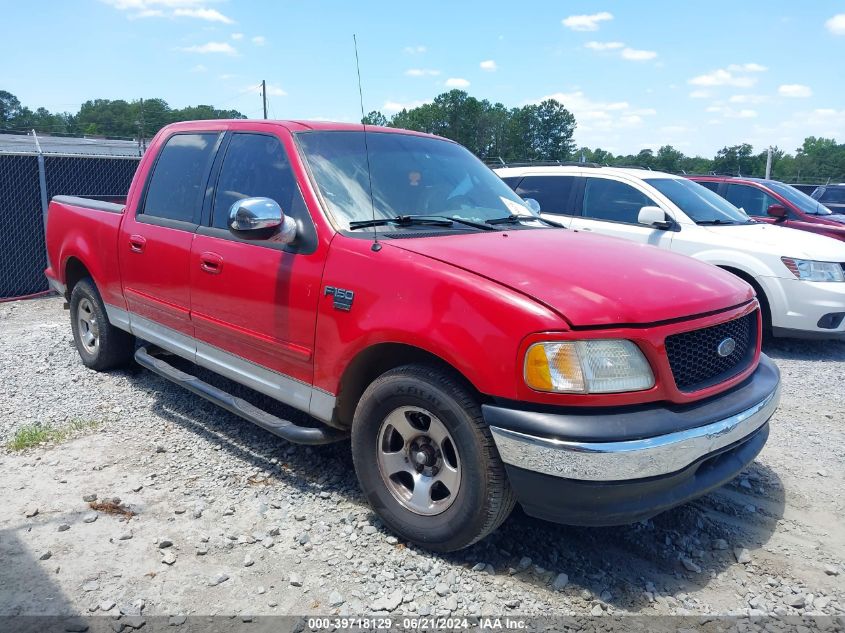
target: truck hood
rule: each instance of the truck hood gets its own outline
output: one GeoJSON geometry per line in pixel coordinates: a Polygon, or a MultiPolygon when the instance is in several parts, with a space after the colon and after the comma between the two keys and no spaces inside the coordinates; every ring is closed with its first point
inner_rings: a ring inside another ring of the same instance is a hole
{"type": "Polygon", "coordinates": [[[762,223],[743,225],[711,226],[702,227],[714,236],[711,243],[749,253],[761,253],[778,257],[790,257],[822,261],[845,262],[845,243],[825,236],[797,229],[762,223]]]}
{"type": "Polygon", "coordinates": [[[530,297],[554,310],[575,327],[605,326],[626,324],[643,325],[723,310],[749,301],[754,296],[752,288],[732,275],[708,264],[650,246],[613,238],[574,232],[562,229],[533,229],[384,241],[384,243],[434,259],[489,279],[530,297]]]}

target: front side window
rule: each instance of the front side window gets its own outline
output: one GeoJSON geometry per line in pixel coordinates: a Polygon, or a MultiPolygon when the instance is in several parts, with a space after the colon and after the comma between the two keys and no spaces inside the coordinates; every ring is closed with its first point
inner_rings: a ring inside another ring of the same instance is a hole
{"type": "Polygon", "coordinates": [[[279,204],[283,212],[299,220],[297,214],[303,214],[305,206],[286,152],[280,140],[274,136],[246,133],[235,133],[228,146],[217,182],[212,215],[212,225],[216,228],[229,228],[229,211],[233,204],[239,200],[250,197],[264,197],[272,199],[279,204]]]}
{"type": "Polygon", "coordinates": [[[546,213],[571,215],[569,203],[577,176],[526,176],[515,191],[523,199],[533,198],[539,203],[541,211],[546,213]]]}
{"type": "Polygon", "coordinates": [[[767,209],[773,204],[778,204],[777,200],[760,189],[751,186],[738,184],[728,184],[726,190],[726,199],[732,204],[743,211],[750,216],[761,217],[767,216],[767,209]]]}
{"type": "Polygon", "coordinates": [[[214,133],[202,133],[198,134],[174,134],[165,144],[156,160],[146,193],[142,215],[165,219],[197,223],[210,167],[218,134],[214,133]]]}
{"type": "Polygon", "coordinates": [[[748,223],[750,219],[729,202],[709,189],[693,181],[680,178],[650,178],[644,180],[666,197],[691,219],[698,224],[727,224],[748,223]]]}
{"type": "Polygon", "coordinates": [[[600,178],[590,177],[586,179],[582,208],[584,216],[589,218],[634,224],[638,223],[639,212],[643,206],[656,206],[654,202],[647,196],[633,187],[623,182],[600,178]]]}
{"type": "MultiPolygon", "coordinates": [[[[481,222],[515,214],[531,214],[523,201],[493,172],[463,147],[446,140],[402,133],[368,132],[365,137],[360,131],[311,131],[296,133],[299,147],[330,214],[341,229],[348,230],[351,222],[411,215],[432,215],[481,222]]],[[[388,225],[384,230],[396,230],[388,225]]]]}

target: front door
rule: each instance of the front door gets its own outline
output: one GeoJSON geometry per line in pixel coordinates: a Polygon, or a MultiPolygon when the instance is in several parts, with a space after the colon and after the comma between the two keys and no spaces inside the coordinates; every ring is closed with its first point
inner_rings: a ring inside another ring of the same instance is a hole
{"type": "Polygon", "coordinates": [[[308,410],[311,391],[315,327],[324,257],[317,249],[316,232],[291,167],[286,149],[278,135],[234,131],[224,148],[224,154],[210,210],[210,226],[199,228],[190,254],[191,308],[197,343],[197,363],[215,370],[300,409],[308,410]],[[236,201],[249,197],[267,197],[276,201],[286,215],[293,217],[297,225],[297,239],[289,246],[272,239],[246,240],[234,236],[228,229],[229,210],[236,201]]]}
{"type": "Polygon", "coordinates": [[[570,225],[572,229],[627,239],[634,241],[670,249],[674,232],[639,224],[638,219],[639,212],[643,206],[660,206],[647,195],[628,183],[604,177],[590,176],[585,179],[581,208],[581,215],[576,215],[570,225]]]}

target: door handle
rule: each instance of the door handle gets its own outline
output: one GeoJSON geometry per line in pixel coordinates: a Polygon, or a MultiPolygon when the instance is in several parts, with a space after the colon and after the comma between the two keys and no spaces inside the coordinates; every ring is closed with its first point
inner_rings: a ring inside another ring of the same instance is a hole
{"type": "Polygon", "coordinates": [[[129,247],[132,252],[141,253],[145,250],[146,240],[143,236],[135,234],[129,237],[129,247]]]}
{"type": "Polygon", "coordinates": [[[205,272],[212,274],[218,274],[221,272],[223,264],[223,260],[221,256],[212,252],[203,252],[200,256],[200,268],[205,272]]]}

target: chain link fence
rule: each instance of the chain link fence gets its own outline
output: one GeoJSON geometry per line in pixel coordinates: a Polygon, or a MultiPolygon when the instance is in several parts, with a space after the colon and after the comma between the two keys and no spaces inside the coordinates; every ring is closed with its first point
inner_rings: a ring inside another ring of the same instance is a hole
{"type": "Polygon", "coordinates": [[[140,158],[136,156],[125,156],[61,153],[48,153],[35,143],[35,151],[27,152],[23,151],[5,152],[0,146],[0,300],[31,295],[47,291],[48,286],[44,273],[47,262],[44,236],[48,201],[55,195],[71,195],[104,199],[126,196],[140,158]]]}

